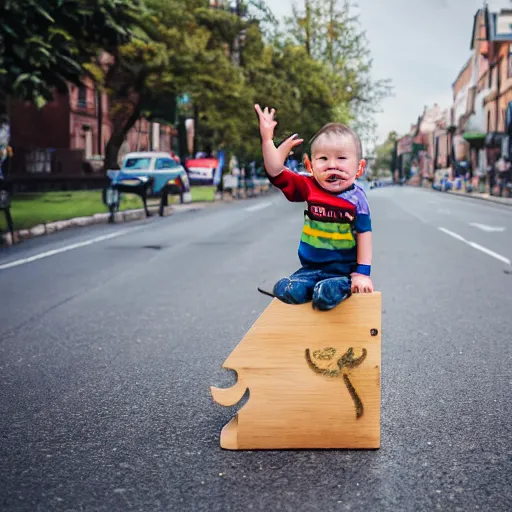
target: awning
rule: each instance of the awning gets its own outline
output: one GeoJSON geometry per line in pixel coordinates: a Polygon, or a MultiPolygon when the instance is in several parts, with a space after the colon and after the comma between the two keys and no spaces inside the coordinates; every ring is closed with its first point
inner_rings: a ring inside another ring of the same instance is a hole
{"type": "Polygon", "coordinates": [[[418,143],[414,143],[413,141],[412,148],[412,152],[414,153],[418,153],[416,152],[424,150],[426,149],[426,145],[418,143]]]}
{"type": "Polygon", "coordinates": [[[204,168],[210,168],[216,169],[219,163],[218,159],[214,158],[210,158],[206,157],[207,158],[188,159],[186,162],[186,167],[189,168],[193,167],[204,168]]]}
{"type": "Polygon", "coordinates": [[[466,132],[463,134],[463,138],[468,141],[477,140],[481,140],[485,139],[487,135],[486,133],[472,132],[466,132]]]}

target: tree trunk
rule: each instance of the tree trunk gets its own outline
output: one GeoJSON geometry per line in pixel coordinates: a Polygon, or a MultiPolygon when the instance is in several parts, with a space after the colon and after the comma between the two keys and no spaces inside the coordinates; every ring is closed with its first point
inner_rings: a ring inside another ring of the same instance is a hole
{"type": "Polygon", "coordinates": [[[0,92],[0,117],[7,116],[8,114],[8,100],[9,102],[8,96],[1,91],[0,92]]]}
{"type": "Polygon", "coordinates": [[[132,114],[127,119],[124,123],[114,123],[114,128],[105,150],[105,169],[116,169],[119,167],[117,161],[119,151],[128,133],[140,117],[141,113],[141,102],[139,101],[134,107],[132,114]]]}
{"type": "Polygon", "coordinates": [[[118,154],[122,144],[124,140],[124,135],[120,134],[113,135],[110,138],[106,146],[105,153],[105,170],[113,169],[117,169],[119,167],[117,161],[118,154]]]}
{"type": "Polygon", "coordinates": [[[306,38],[305,45],[308,56],[311,56],[311,11],[310,4],[309,0],[306,0],[305,5],[306,17],[305,30],[306,34],[306,38]]]}

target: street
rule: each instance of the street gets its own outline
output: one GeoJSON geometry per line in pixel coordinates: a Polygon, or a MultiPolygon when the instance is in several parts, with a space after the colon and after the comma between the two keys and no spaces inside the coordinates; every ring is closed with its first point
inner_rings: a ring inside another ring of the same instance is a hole
{"type": "Polygon", "coordinates": [[[372,279],[383,300],[382,361],[382,447],[373,451],[223,451],[219,445],[220,430],[237,410],[214,404],[208,387],[233,385],[235,377],[220,366],[271,299],[257,292],[257,285],[274,281],[298,268],[297,249],[304,205],[289,203],[279,193],[122,225],[105,225],[54,234],[0,252],[0,509],[4,511],[240,511],[244,510],[289,511],[341,510],[360,511],[512,511],[512,298],[512,208],[431,191],[404,187],[386,187],[368,192],[374,226],[372,279]]]}

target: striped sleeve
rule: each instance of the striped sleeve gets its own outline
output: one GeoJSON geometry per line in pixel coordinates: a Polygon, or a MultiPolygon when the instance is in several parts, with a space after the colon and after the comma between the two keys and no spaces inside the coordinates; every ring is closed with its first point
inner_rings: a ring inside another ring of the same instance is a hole
{"type": "Polygon", "coordinates": [[[267,174],[268,178],[273,185],[280,189],[288,200],[292,202],[302,202],[307,200],[308,192],[307,177],[295,173],[285,168],[278,176],[272,177],[267,174]]]}

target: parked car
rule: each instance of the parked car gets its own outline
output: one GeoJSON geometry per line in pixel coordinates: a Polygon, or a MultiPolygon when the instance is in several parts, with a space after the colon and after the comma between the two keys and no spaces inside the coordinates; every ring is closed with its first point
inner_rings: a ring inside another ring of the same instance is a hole
{"type": "Polygon", "coordinates": [[[112,185],[123,184],[129,184],[131,180],[146,179],[150,178],[151,182],[147,190],[147,197],[159,196],[166,187],[168,195],[180,195],[180,202],[191,202],[190,183],[186,170],[168,153],[164,152],[133,152],[128,154],[124,157],[120,170],[111,170],[107,171],[107,175],[112,181],[112,185]]]}

